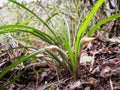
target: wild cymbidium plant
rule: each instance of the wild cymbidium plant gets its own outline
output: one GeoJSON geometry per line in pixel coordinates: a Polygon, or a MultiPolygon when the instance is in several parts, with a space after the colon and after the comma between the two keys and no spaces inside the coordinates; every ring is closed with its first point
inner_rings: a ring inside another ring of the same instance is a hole
{"type": "MultiPolygon", "coordinates": [[[[28,8],[14,0],[8,0],[11,2],[21,7],[26,10],[39,20],[47,29],[50,34],[47,33],[33,27],[19,24],[11,25],[0,26],[0,34],[10,33],[15,32],[24,32],[29,33],[34,35],[42,40],[47,43],[48,46],[42,48],[20,58],[15,62],[4,69],[0,74],[0,79],[8,72],[19,64],[30,59],[30,58],[34,57],[38,54],[45,52],[48,54],[47,57],[51,58],[57,62],[57,64],[55,63],[53,63],[63,70],[69,73],[69,75],[73,77],[74,79],[78,79],[80,72],[79,66],[80,67],[81,50],[85,43],[92,41],[95,38],[91,37],[98,28],[100,28],[100,26],[110,21],[115,19],[120,18],[120,13],[115,14],[98,22],[94,27],[90,29],[88,33],[87,34],[88,28],[88,27],[92,19],[98,10],[105,1],[106,0],[98,0],[94,6],[91,10],[91,12],[83,18],[82,22],[79,26],[79,28],[77,31],[75,27],[74,30],[75,34],[73,36],[70,30],[70,26],[65,18],[64,18],[67,29],[59,31],[57,31],[47,23],[54,18],[57,15],[62,17],[63,16],[59,14],[61,13],[55,13],[45,21],[32,11],[28,8]]],[[[77,13],[78,14],[79,9],[81,0],[78,0],[78,4],[76,8],[76,15],[77,13]]],[[[79,15],[77,15],[75,16],[77,17],[79,15]]],[[[62,29],[64,29],[63,27],[62,29]]]]}

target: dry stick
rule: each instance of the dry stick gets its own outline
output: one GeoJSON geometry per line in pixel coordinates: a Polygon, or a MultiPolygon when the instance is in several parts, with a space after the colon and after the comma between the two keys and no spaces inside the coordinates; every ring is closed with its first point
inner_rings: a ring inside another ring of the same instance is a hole
{"type": "Polygon", "coordinates": [[[115,90],[113,88],[113,84],[110,78],[110,84],[111,90],[115,90]]]}
{"type": "Polygon", "coordinates": [[[91,63],[90,70],[89,69],[90,73],[92,71],[95,60],[95,54],[97,53],[93,53],[93,59],[91,63]]]}

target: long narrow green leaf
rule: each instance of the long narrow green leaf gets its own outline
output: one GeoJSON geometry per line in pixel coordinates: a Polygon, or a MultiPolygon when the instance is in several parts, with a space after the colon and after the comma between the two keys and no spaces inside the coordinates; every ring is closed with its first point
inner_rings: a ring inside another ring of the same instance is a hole
{"type": "Polygon", "coordinates": [[[116,13],[118,14],[115,14],[111,16],[100,21],[88,32],[88,35],[89,37],[92,36],[95,31],[102,25],[110,21],[115,19],[120,18],[120,13],[116,13]]]}
{"type": "MultiPolygon", "coordinates": [[[[105,2],[105,0],[98,0],[98,1],[93,8],[87,17],[86,17],[86,20],[81,24],[81,26],[79,27],[79,30],[77,35],[77,39],[75,44],[75,59],[77,59],[78,58],[78,53],[80,48],[80,42],[84,35],[84,34],[87,29],[88,25],[90,24],[90,22],[95,14],[101,6],[105,2]]],[[[76,61],[78,61],[76,60],[76,61]]],[[[76,63],[77,63],[77,62],[76,63]]]]}
{"type": "Polygon", "coordinates": [[[45,35],[36,33],[34,32],[29,32],[28,30],[18,29],[9,29],[5,30],[0,30],[0,34],[8,33],[17,32],[24,32],[29,33],[37,37],[38,37],[45,42],[50,44],[54,44],[50,39],[45,37],[45,35]]]}
{"type": "Polygon", "coordinates": [[[28,60],[28,59],[33,57],[40,53],[42,53],[46,50],[44,49],[40,49],[32,53],[22,57],[18,60],[4,69],[0,74],[0,79],[9,71],[13,68],[16,67],[16,66],[24,61],[28,60]]]}
{"type": "Polygon", "coordinates": [[[57,15],[59,14],[55,12],[56,13],[54,13],[48,18],[47,18],[46,22],[48,23],[51,19],[57,15]]]}
{"type": "Polygon", "coordinates": [[[8,87],[20,77],[23,73],[24,72],[20,72],[16,77],[13,78],[15,79],[13,79],[5,84],[6,85],[0,86],[0,90],[5,90],[6,87],[8,87]]]}
{"type": "Polygon", "coordinates": [[[62,16],[66,26],[66,33],[64,33],[67,38],[70,45],[71,47],[71,37],[69,25],[67,20],[63,14],[62,16]]]}
{"type": "Polygon", "coordinates": [[[64,39],[61,39],[63,43],[63,47],[65,48],[68,53],[69,58],[72,70],[74,71],[77,65],[75,64],[74,59],[74,54],[71,46],[68,40],[64,39]]]}
{"type": "Polygon", "coordinates": [[[55,42],[56,42],[56,39],[53,37],[39,30],[29,26],[21,25],[4,25],[6,26],[1,26],[0,29],[0,34],[8,33],[15,32],[25,32],[30,33],[45,40],[47,40],[47,41],[52,43],[53,45],[52,41],[55,42]],[[16,30],[14,29],[19,29],[17,30],[16,30]],[[20,29],[22,30],[18,30],[20,29]]]}
{"type": "Polygon", "coordinates": [[[82,0],[77,0],[77,4],[76,11],[76,19],[78,19],[79,15],[79,8],[81,4],[80,5],[81,1],[82,0]]]}
{"type": "Polygon", "coordinates": [[[0,30],[0,34],[10,33],[15,32],[26,32],[36,36],[37,37],[38,37],[44,41],[50,44],[52,44],[51,40],[45,37],[44,35],[35,33],[36,32],[30,32],[29,30],[17,29],[6,29],[8,30],[3,29],[5,30],[0,30]]]}

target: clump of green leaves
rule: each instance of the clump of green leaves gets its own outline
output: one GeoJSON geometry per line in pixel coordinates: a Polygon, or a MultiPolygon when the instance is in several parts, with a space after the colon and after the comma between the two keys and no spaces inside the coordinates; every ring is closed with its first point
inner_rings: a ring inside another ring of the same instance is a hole
{"type": "MultiPolygon", "coordinates": [[[[55,13],[45,21],[32,11],[28,8],[14,0],[8,0],[13,3],[16,4],[29,12],[45,26],[46,26],[48,31],[50,34],[47,33],[33,27],[28,26],[19,24],[15,25],[9,25],[1,26],[0,29],[0,34],[10,33],[15,32],[24,32],[32,34],[38,37],[42,40],[47,43],[48,46],[35,51],[27,55],[25,55],[15,62],[3,70],[0,74],[0,79],[9,71],[13,68],[17,66],[19,64],[25,61],[30,59],[30,58],[34,57],[38,54],[45,52],[49,55],[44,57],[48,57],[54,59],[56,63],[58,64],[54,63],[58,67],[65,71],[65,72],[69,73],[70,76],[73,76],[74,79],[78,79],[80,73],[79,69],[80,65],[80,55],[82,47],[84,46],[87,39],[85,39],[85,36],[89,36],[87,37],[91,40],[90,41],[94,39],[95,38],[91,38],[95,31],[100,28],[100,26],[110,21],[115,19],[120,18],[120,13],[115,14],[98,22],[93,28],[91,28],[87,34],[88,35],[85,35],[88,29],[87,29],[92,19],[98,10],[105,1],[106,0],[98,0],[94,7],[93,7],[91,11],[88,15],[83,18],[81,25],[80,25],[78,30],[77,31],[75,27],[74,30],[75,34],[73,35],[72,35],[69,23],[68,23],[67,19],[64,18],[64,15],[61,15],[61,13],[55,13]],[[62,17],[66,25],[66,28],[61,30],[62,31],[56,31],[56,29],[50,25],[49,24],[48,22],[53,19],[56,15],[58,15],[62,17]]],[[[76,16],[78,19],[78,13],[80,5],[81,0],[78,0],[78,4],[76,8],[76,16]]]]}

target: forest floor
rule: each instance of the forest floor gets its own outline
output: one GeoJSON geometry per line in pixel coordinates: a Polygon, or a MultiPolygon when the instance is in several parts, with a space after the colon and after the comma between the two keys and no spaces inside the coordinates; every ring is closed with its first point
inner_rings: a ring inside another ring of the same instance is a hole
{"type": "MultiPolygon", "coordinates": [[[[65,75],[61,75],[63,76],[59,78],[57,72],[53,70],[47,66],[42,71],[41,69],[40,74],[38,73],[34,75],[33,72],[33,71],[38,70],[40,69],[39,65],[23,70],[22,76],[9,86],[6,90],[120,90],[120,43],[102,40],[101,39],[97,39],[92,42],[84,47],[83,52],[83,54],[86,54],[90,56],[94,56],[94,60],[91,62],[82,63],[80,66],[81,72],[80,77],[77,81],[73,81],[73,78],[68,77],[65,75]]],[[[4,83],[7,82],[8,82],[10,77],[8,77],[14,73],[18,73],[18,71],[12,70],[10,72],[6,74],[2,80],[0,80],[0,85],[6,84],[4,83]]],[[[0,71],[2,71],[7,65],[3,65],[5,66],[0,67],[0,71]]],[[[14,75],[13,78],[15,77],[14,75]]]]}

